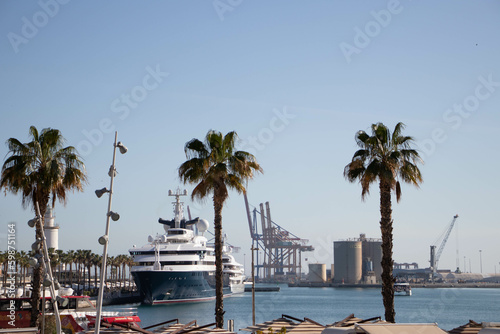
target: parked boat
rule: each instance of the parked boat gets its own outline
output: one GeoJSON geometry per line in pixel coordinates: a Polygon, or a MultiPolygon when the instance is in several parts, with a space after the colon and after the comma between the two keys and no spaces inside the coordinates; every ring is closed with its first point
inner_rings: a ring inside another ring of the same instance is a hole
{"type": "Polygon", "coordinates": [[[409,283],[402,283],[396,282],[398,283],[394,283],[394,294],[395,296],[399,295],[404,296],[411,296],[412,294],[412,292],[411,287],[409,283]]]}
{"type": "MultiPolygon", "coordinates": [[[[95,307],[87,296],[64,296],[58,297],[58,308],[61,320],[61,327],[65,333],[78,333],[92,328],[95,321],[96,311],[95,307]]],[[[0,329],[27,328],[30,326],[32,308],[30,302],[31,298],[2,298],[0,301],[0,329]]],[[[114,311],[105,311],[101,313],[103,321],[110,323],[136,323],[141,321],[133,310],[124,312],[114,311]]],[[[51,301],[51,297],[45,297],[45,315],[54,315],[53,305],[51,301]]]]}
{"type": "MultiPolygon", "coordinates": [[[[163,225],[165,232],[164,234],[148,237],[148,244],[141,247],[133,247],[129,251],[136,265],[130,269],[144,304],[159,304],[206,301],[215,299],[215,249],[204,235],[209,226],[207,220],[196,218],[188,221],[184,217],[183,203],[180,201],[180,197],[188,194],[178,190],[174,193],[169,190],[169,196],[175,196],[174,209],[174,219],[170,220],[159,219],[159,223],[163,225]]],[[[240,286],[243,282],[243,274],[240,266],[229,253],[225,253],[226,264],[224,268],[224,284],[223,293],[227,295],[245,291],[240,286]]]]}

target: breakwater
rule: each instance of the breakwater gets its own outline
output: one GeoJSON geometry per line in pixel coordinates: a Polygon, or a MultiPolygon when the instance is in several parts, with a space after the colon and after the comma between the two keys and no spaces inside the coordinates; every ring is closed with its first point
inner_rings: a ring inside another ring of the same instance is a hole
{"type": "MultiPolygon", "coordinates": [[[[477,283],[411,283],[411,288],[500,288],[500,283],[484,283],[481,282],[477,283]]],[[[320,288],[324,287],[341,288],[381,288],[381,284],[348,284],[325,282],[324,283],[318,282],[298,282],[296,283],[288,283],[288,287],[316,287],[320,288]]]]}

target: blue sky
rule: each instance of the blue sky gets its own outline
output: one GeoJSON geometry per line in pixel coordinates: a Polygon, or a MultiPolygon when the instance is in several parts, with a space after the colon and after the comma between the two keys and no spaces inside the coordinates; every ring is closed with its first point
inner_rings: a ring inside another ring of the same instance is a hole
{"type": "MultiPolygon", "coordinates": [[[[480,270],[479,250],[482,250],[483,273],[500,272],[499,178],[495,175],[500,166],[497,138],[500,122],[500,42],[496,36],[500,28],[500,2],[442,1],[438,3],[410,1],[255,1],[241,0],[189,1],[92,1],[43,0],[30,2],[8,1],[0,2],[0,89],[1,93],[0,154],[3,160],[9,151],[3,143],[11,136],[27,142],[29,126],[59,128],[69,144],[78,148],[86,163],[89,181],[83,193],[69,194],[67,206],[55,205],[62,249],[91,249],[97,253],[103,252],[96,239],[104,233],[107,199],[94,196],[94,190],[108,185],[115,130],[130,152],[118,156],[112,208],[122,217],[111,225],[110,254],[126,253],[131,246],[145,244],[148,235],[163,231],[157,217],[170,218],[173,210],[167,191],[181,186],[176,170],[185,159],[184,144],[192,138],[203,138],[209,129],[238,132],[241,147],[255,154],[265,172],[249,183],[248,196],[252,205],[270,201],[273,220],[314,245],[317,251],[305,255],[310,262],[332,263],[332,241],[366,235],[380,238],[378,186],[363,203],[359,185],[346,182],[342,171],[356,150],[354,136],[357,130],[369,130],[371,123],[382,122],[392,128],[398,122],[406,123],[406,134],[414,136],[425,162],[421,169],[425,181],[419,189],[404,185],[402,201],[393,205],[394,229],[394,259],[398,262],[418,262],[421,267],[428,267],[429,249],[457,213],[458,235],[453,232],[440,260],[440,268],[455,268],[457,244],[461,269],[480,270]]],[[[237,257],[241,262],[249,254],[250,242],[243,197],[232,192],[223,212],[223,226],[232,244],[243,247],[237,257]]],[[[4,244],[8,223],[17,222],[17,248],[28,249],[35,235],[25,223],[34,213],[22,209],[20,197],[0,196],[0,219],[6,231],[0,231],[4,244]]],[[[193,215],[213,221],[212,203],[193,203],[187,199],[193,215]]]]}

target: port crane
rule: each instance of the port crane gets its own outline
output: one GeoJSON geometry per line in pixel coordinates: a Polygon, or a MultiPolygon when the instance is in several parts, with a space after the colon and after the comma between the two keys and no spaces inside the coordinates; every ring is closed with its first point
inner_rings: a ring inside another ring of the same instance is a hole
{"type": "MultiPolygon", "coordinates": [[[[447,241],[458,217],[457,213],[453,218],[451,222],[443,234],[438,238],[434,244],[430,246],[430,269],[432,270],[433,278],[436,274],[439,260],[447,241]],[[442,239],[437,252],[436,254],[436,249],[438,242],[442,239]]],[[[459,270],[457,266],[457,271],[459,270]]],[[[457,264],[458,267],[458,261],[457,264]]],[[[457,256],[458,258],[458,253],[457,256]]]]}
{"type": "Polygon", "coordinates": [[[244,194],[245,204],[250,233],[252,240],[252,249],[257,248],[263,251],[263,259],[259,259],[259,254],[257,251],[257,264],[254,266],[257,270],[256,279],[267,281],[283,281],[300,279],[301,275],[302,259],[302,252],[309,252],[314,251],[314,247],[308,244],[308,240],[300,238],[276,223],[271,218],[271,214],[269,202],[265,202],[265,209],[262,203],[260,205],[260,211],[255,208],[251,212],[246,194],[244,194]],[[261,229],[259,234],[258,227],[258,216],[260,216],[261,224],[261,229]]]}

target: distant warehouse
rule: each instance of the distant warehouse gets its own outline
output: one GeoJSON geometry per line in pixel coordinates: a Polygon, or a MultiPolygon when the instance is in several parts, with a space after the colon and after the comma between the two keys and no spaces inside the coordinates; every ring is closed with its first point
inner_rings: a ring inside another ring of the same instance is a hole
{"type": "Polygon", "coordinates": [[[332,272],[334,283],[357,284],[363,283],[368,284],[380,283],[382,270],[381,266],[382,252],[382,243],[381,239],[366,238],[365,234],[360,234],[359,238],[340,241],[335,241],[333,245],[334,255],[334,264],[332,272]]]}

